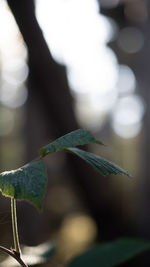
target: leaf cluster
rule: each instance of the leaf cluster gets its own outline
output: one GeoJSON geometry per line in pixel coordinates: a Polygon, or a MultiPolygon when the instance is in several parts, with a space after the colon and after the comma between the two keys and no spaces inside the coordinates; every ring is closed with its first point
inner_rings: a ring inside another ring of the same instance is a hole
{"type": "Polygon", "coordinates": [[[104,145],[101,141],[96,140],[94,136],[88,131],[83,129],[78,129],[67,134],[59,138],[54,141],[43,147],[39,151],[40,157],[36,160],[29,163],[15,170],[7,171],[0,173],[0,190],[4,196],[21,200],[27,200],[32,204],[39,210],[41,210],[44,197],[46,190],[47,180],[45,163],[43,162],[43,158],[48,155],[59,151],[63,151],[74,154],[82,159],[92,166],[92,167],[103,175],[116,174],[124,174],[130,177],[130,174],[115,164],[99,156],[92,153],[87,152],[81,149],[76,147],[87,144],[93,144],[104,145]]]}
{"type": "MultiPolygon", "coordinates": [[[[45,162],[43,162],[43,158],[50,154],[60,151],[72,154],[79,157],[86,162],[103,175],[115,174],[123,174],[130,177],[129,173],[121,168],[117,165],[97,155],[83,150],[77,146],[88,144],[94,144],[103,145],[103,143],[95,139],[90,132],[82,129],[78,129],[59,138],[43,147],[39,151],[39,158],[15,170],[4,172],[0,174],[0,190],[4,196],[14,199],[26,200],[35,206],[38,210],[42,210],[42,205],[46,189],[47,182],[45,162]]],[[[84,253],[83,253],[68,263],[67,267],[97,267],[101,266],[106,267],[110,267],[117,266],[144,251],[150,249],[150,243],[139,240],[124,238],[126,239],[119,239],[111,242],[98,245],[84,253]]],[[[22,251],[23,260],[30,266],[38,265],[50,259],[54,251],[54,248],[51,243],[47,243],[35,248],[24,247],[22,251]],[[28,260],[32,258],[32,263],[28,260]]],[[[13,251],[0,247],[2,251],[3,251],[10,255],[2,264],[2,266],[10,265],[14,267],[11,256],[13,257],[23,266],[27,266],[20,257],[18,258],[13,251]]]]}

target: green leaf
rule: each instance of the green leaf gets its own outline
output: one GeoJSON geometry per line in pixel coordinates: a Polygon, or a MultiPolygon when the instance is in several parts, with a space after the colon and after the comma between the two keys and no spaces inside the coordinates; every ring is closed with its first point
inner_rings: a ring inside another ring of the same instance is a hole
{"type": "MultiPolygon", "coordinates": [[[[22,246],[21,248],[22,254],[21,256],[24,262],[29,266],[37,266],[46,263],[51,259],[55,252],[55,248],[54,244],[50,241],[49,241],[36,246],[22,246]]],[[[0,266],[3,267],[9,266],[14,267],[21,266],[10,256],[8,256],[4,261],[0,263],[0,266]]]]}
{"type": "Polygon", "coordinates": [[[46,169],[44,164],[43,161],[36,161],[28,164],[18,169],[10,171],[7,171],[0,174],[0,191],[1,189],[3,195],[7,197],[14,197],[15,199],[26,200],[30,202],[36,206],[40,211],[42,207],[42,204],[45,193],[47,181],[46,174],[46,169]]]}
{"type": "Polygon", "coordinates": [[[52,153],[63,150],[67,148],[76,146],[80,145],[89,144],[99,144],[103,145],[100,141],[96,140],[89,131],[81,129],[79,129],[74,131],[73,131],[59,138],[47,145],[43,147],[39,150],[40,153],[43,157],[50,153],[52,153]]]}
{"type": "Polygon", "coordinates": [[[130,259],[134,257],[138,254],[149,249],[150,249],[150,243],[139,240],[133,239],[119,239],[117,240],[109,243],[105,243],[100,245],[98,245],[94,248],[82,254],[71,261],[67,266],[68,267],[101,267],[99,266],[106,267],[110,267],[117,266],[120,264],[125,262],[130,259]]]}
{"type": "Polygon", "coordinates": [[[77,148],[70,148],[66,149],[66,152],[70,152],[78,156],[84,160],[91,165],[94,169],[98,171],[102,174],[104,175],[115,174],[124,174],[128,176],[131,176],[128,172],[124,170],[115,164],[103,158],[92,153],[87,152],[77,148]]]}

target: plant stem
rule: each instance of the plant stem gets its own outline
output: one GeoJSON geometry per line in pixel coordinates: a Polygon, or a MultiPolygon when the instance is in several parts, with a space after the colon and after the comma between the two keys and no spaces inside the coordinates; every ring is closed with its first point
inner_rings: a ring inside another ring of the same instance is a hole
{"type": "Polygon", "coordinates": [[[22,267],[28,267],[22,260],[20,257],[20,255],[15,253],[12,251],[4,247],[0,246],[0,250],[14,258],[22,267]]]}
{"type": "Polygon", "coordinates": [[[16,200],[13,198],[11,198],[11,207],[12,223],[13,232],[14,246],[14,251],[20,255],[21,250],[20,249],[19,239],[18,232],[17,221],[16,206],[16,200]]]}
{"type": "Polygon", "coordinates": [[[21,253],[19,241],[18,231],[17,222],[16,205],[16,200],[13,198],[11,198],[11,207],[12,223],[13,233],[14,245],[14,249],[12,250],[8,249],[4,247],[0,246],[0,250],[4,252],[12,257],[23,267],[28,267],[23,261],[21,258],[21,253]]]}

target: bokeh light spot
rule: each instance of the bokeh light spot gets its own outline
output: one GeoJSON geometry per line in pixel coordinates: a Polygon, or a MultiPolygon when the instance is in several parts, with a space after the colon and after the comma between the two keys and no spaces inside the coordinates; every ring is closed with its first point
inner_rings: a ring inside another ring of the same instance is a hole
{"type": "Polygon", "coordinates": [[[123,29],[120,32],[118,39],[118,45],[124,52],[129,53],[135,53],[139,52],[142,48],[144,44],[144,37],[142,33],[138,28],[134,27],[127,27],[123,29]]]}
{"type": "Polygon", "coordinates": [[[18,86],[23,83],[27,79],[28,73],[28,67],[26,63],[23,60],[15,58],[15,59],[7,61],[4,62],[2,66],[2,79],[10,84],[12,84],[14,86],[18,86]]]}
{"type": "Polygon", "coordinates": [[[4,105],[10,108],[17,108],[22,106],[26,102],[28,94],[27,89],[26,87],[22,85],[23,86],[18,87],[10,86],[10,84],[6,83],[4,83],[1,89],[0,94],[0,102],[4,105]]]}
{"type": "Polygon", "coordinates": [[[96,223],[94,221],[91,217],[85,214],[72,214],[74,215],[70,215],[64,219],[64,220],[61,231],[61,236],[68,244],[72,244],[76,245],[89,243],[94,241],[96,237],[97,231],[96,223]]]}
{"type": "Polygon", "coordinates": [[[66,65],[68,81],[73,95],[76,101],[76,110],[77,118],[84,127],[100,127],[100,118],[102,114],[110,111],[114,105],[117,97],[117,88],[116,86],[118,78],[118,66],[117,59],[114,53],[106,44],[116,36],[117,28],[115,23],[99,13],[99,6],[97,0],[75,0],[56,0],[46,1],[38,0],[37,5],[36,12],[38,20],[42,28],[51,51],[56,61],[66,65]]]}
{"type": "Polygon", "coordinates": [[[131,68],[126,65],[120,65],[119,68],[119,74],[118,81],[117,85],[119,92],[120,95],[129,94],[134,92],[136,87],[136,79],[134,74],[131,68]]]}
{"type": "Polygon", "coordinates": [[[124,97],[120,99],[118,104],[117,105],[112,117],[112,128],[114,129],[115,133],[124,138],[132,138],[138,135],[141,129],[142,125],[142,121],[145,110],[145,104],[142,98],[136,95],[129,95],[131,96],[124,97]]]}

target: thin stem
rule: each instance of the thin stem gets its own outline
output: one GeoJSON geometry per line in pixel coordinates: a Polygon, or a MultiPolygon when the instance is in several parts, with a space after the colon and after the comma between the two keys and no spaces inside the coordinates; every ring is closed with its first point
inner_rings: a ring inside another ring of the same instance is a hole
{"type": "Polygon", "coordinates": [[[21,259],[19,254],[14,252],[15,251],[12,251],[4,247],[0,246],[0,250],[7,254],[11,256],[23,267],[29,267],[21,260],[23,259],[21,259]]]}
{"type": "Polygon", "coordinates": [[[20,249],[19,239],[18,232],[17,221],[16,206],[16,200],[13,198],[11,198],[11,206],[12,222],[13,233],[14,245],[14,251],[20,255],[21,250],[20,249]]]}

